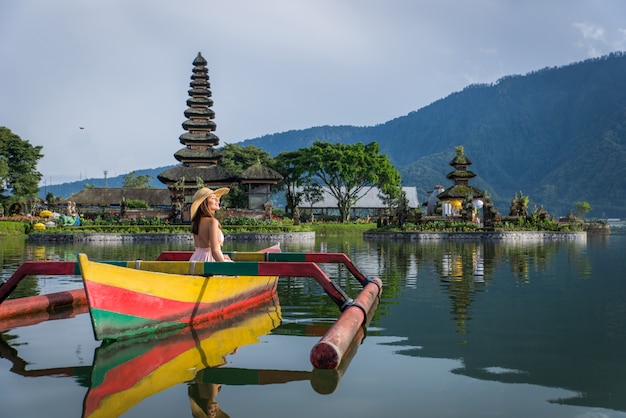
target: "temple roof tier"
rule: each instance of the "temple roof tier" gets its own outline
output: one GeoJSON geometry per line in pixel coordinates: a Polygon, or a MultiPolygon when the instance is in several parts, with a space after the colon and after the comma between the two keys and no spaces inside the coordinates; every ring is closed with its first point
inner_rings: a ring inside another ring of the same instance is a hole
{"type": "MultiPolygon", "coordinates": [[[[460,165],[472,165],[471,161],[468,157],[463,154],[457,154],[449,163],[449,165],[453,166],[460,165]]],[[[463,152],[463,150],[460,151],[463,152]]]]}
{"type": "Polygon", "coordinates": [[[203,149],[200,150],[187,148],[182,148],[174,154],[175,159],[182,162],[193,161],[205,161],[209,162],[214,163],[221,161],[224,157],[222,152],[213,148],[203,149]]]}
{"type": "Polygon", "coordinates": [[[452,180],[457,179],[469,179],[475,177],[476,175],[474,172],[470,171],[459,170],[455,170],[447,174],[446,177],[447,178],[452,180]]]}
{"type": "Polygon", "coordinates": [[[178,165],[161,173],[157,177],[161,182],[169,185],[178,182],[183,178],[185,179],[185,184],[194,185],[197,183],[197,178],[201,178],[206,183],[210,183],[211,187],[227,185],[238,181],[238,176],[231,171],[219,165],[201,166],[192,166],[178,165]]]}
{"type": "Polygon", "coordinates": [[[464,198],[468,196],[472,196],[474,198],[484,198],[484,191],[475,187],[467,185],[455,185],[440,193],[437,197],[441,200],[464,198]]]}
{"type": "Polygon", "coordinates": [[[191,97],[187,99],[187,106],[195,108],[202,107],[209,107],[213,106],[214,102],[211,98],[205,97],[191,97]]]}
{"type": "Polygon", "coordinates": [[[188,90],[188,94],[193,97],[210,97],[212,96],[212,92],[210,90],[202,88],[203,89],[197,88],[192,88],[188,90]]]}
{"type": "Polygon", "coordinates": [[[205,66],[207,65],[207,61],[206,60],[201,54],[201,52],[198,52],[198,54],[194,60],[193,63],[194,66],[205,66]]]}
{"type": "Polygon", "coordinates": [[[203,132],[198,134],[187,133],[180,135],[179,139],[182,144],[187,145],[195,145],[202,146],[200,145],[212,146],[216,146],[219,142],[219,138],[215,135],[209,132],[203,132]]]}
{"type": "Polygon", "coordinates": [[[210,88],[210,83],[208,80],[208,75],[204,75],[206,76],[198,77],[192,77],[192,81],[190,83],[190,87],[197,89],[206,89],[210,88]]]}
{"type": "Polygon", "coordinates": [[[186,130],[191,131],[214,131],[216,128],[216,123],[211,120],[196,119],[192,120],[187,120],[182,123],[182,127],[186,130]]]}
{"type": "Polygon", "coordinates": [[[193,107],[186,109],[184,113],[185,117],[190,118],[197,118],[201,117],[204,118],[208,117],[212,120],[215,116],[215,112],[212,109],[208,108],[193,107]]]}

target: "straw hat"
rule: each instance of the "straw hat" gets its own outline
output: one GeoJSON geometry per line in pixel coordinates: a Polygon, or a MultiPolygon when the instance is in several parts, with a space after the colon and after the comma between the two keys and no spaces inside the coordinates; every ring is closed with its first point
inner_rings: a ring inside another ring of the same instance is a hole
{"type": "Polygon", "coordinates": [[[195,216],[199,207],[208,197],[212,195],[217,195],[218,199],[229,192],[229,188],[220,188],[215,190],[205,187],[203,187],[196,192],[193,197],[193,202],[191,206],[191,218],[192,220],[195,216]]]}

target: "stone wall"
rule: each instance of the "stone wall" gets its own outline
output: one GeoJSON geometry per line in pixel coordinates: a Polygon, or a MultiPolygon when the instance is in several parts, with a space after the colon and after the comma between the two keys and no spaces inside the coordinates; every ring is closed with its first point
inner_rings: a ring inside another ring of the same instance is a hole
{"type": "Polygon", "coordinates": [[[406,232],[386,233],[366,232],[363,236],[365,240],[374,241],[408,241],[431,240],[469,240],[512,241],[568,241],[570,240],[583,241],[587,239],[587,232],[565,232],[531,231],[520,231],[510,232],[443,232],[439,233],[433,232],[406,232]]]}
{"type": "MultiPolygon", "coordinates": [[[[193,239],[191,233],[169,234],[162,233],[158,234],[151,234],[147,233],[139,234],[91,233],[86,233],[82,234],[30,234],[28,238],[29,242],[34,243],[50,243],[54,242],[63,243],[82,242],[80,243],[99,242],[188,242],[193,244],[193,239]]],[[[225,234],[225,242],[268,242],[272,243],[279,242],[315,242],[315,232],[303,232],[287,233],[231,233],[225,234]]]]}

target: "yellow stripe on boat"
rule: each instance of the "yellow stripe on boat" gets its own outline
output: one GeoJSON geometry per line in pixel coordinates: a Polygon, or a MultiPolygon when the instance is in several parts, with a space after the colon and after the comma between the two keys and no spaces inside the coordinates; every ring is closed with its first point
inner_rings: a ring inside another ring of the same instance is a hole
{"type": "MultiPolygon", "coordinates": [[[[228,280],[231,276],[207,277],[182,273],[186,267],[189,273],[191,262],[142,262],[140,266],[142,270],[135,270],[135,262],[126,263],[127,267],[89,261],[85,254],[79,254],[78,258],[82,274],[85,279],[95,283],[121,288],[140,293],[157,295],[175,301],[199,303],[210,303],[234,297],[241,294],[241,288],[250,289],[266,287],[269,282],[277,280],[275,276],[232,276],[233,280],[228,280]],[[159,266],[160,271],[143,270],[150,267],[155,268],[159,266]]],[[[204,263],[195,263],[193,273],[198,274],[204,270],[204,263]]]]}

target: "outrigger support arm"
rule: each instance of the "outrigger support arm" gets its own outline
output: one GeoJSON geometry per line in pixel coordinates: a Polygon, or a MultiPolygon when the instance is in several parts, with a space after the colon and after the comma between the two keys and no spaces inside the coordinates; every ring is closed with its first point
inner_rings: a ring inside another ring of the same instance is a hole
{"type": "Polygon", "coordinates": [[[0,284],[0,303],[2,303],[16,287],[23,278],[29,275],[80,275],[80,271],[78,269],[78,265],[76,262],[54,261],[27,261],[18,268],[6,282],[0,284]]]}
{"type": "MultiPolygon", "coordinates": [[[[222,274],[228,275],[275,276],[298,277],[313,277],[340,309],[342,313],[333,325],[311,351],[310,359],[314,367],[321,369],[334,369],[338,366],[355,338],[367,326],[375,309],[382,291],[382,281],[378,278],[366,278],[344,253],[270,253],[261,255],[261,260],[257,259],[259,253],[243,253],[239,252],[235,263],[223,262],[196,263],[191,274],[210,275],[222,274]],[[340,263],[346,266],[364,288],[353,301],[337,284],[332,281],[316,263],[340,263]]],[[[77,262],[61,261],[32,261],[24,263],[6,282],[0,284],[0,304],[6,298],[22,279],[28,275],[80,275],[80,270],[77,262]]],[[[36,310],[46,310],[53,308],[51,300],[52,295],[43,295],[41,304],[38,300],[32,312],[24,312],[23,301],[16,301],[22,308],[16,310],[13,306],[1,306],[0,317],[7,317],[11,314],[32,314],[36,310]]],[[[84,304],[84,289],[67,292],[71,296],[55,302],[54,307],[58,306],[84,304]]],[[[140,261],[131,263],[142,270],[158,269],[158,264],[163,262],[140,261]]],[[[105,263],[129,267],[128,262],[101,261],[105,263]]],[[[186,264],[188,269],[190,264],[187,260],[186,264]]],[[[180,258],[183,253],[175,255],[180,258]]],[[[182,260],[170,258],[167,260],[182,260]]]]}

